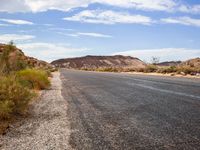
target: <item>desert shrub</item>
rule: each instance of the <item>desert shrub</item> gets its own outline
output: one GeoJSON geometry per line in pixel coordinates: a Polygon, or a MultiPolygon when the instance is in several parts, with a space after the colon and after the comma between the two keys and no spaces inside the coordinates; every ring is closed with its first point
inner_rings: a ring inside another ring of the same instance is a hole
{"type": "Polygon", "coordinates": [[[167,67],[162,67],[158,68],[157,72],[160,73],[165,73],[163,74],[168,73],[172,73],[177,72],[177,67],[175,66],[171,66],[167,67]]]}
{"type": "Polygon", "coordinates": [[[184,72],[182,73],[188,74],[199,73],[200,71],[200,69],[198,68],[187,66],[182,66],[178,68],[177,72],[179,73],[184,72]]]}
{"type": "Polygon", "coordinates": [[[9,118],[9,117],[12,112],[12,102],[8,100],[0,100],[0,121],[1,119],[5,119],[9,118]]]}
{"type": "Polygon", "coordinates": [[[87,68],[80,68],[80,70],[87,71],[88,71],[87,68]]]}
{"type": "Polygon", "coordinates": [[[54,72],[58,71],[58,68],[54,67],[56,68],[52,68],[51,67],[50,72],[54,72]]]}
{"type": "Polygon", "coordinates": [[[4,119],[9,118],[10,115],[14,113],[20,113],[24,112],[27,107],[28,104],[33,97],[34,95],[31,91],[24,87],[18,82],[14,76],[8,76],[6,77],[0,77],[0,119],[4,119]]]}
{"type": "Polygon", "coordinates": [[[136,69],[136,72],[144,72],[145,70],[145,68],[140,68],[136,69]]]}
{"type": "Polygon", "coordinates": [[[49,81],[47,72],[42,70],[32,69],[28,69],[20,71],[17,73],[17,77],[18,77],[21,84],[32,89],[35,89],[40,90],[49,88],[50,84],[50,81],[49,81]]]}
{"type": "Polygon", "coordinates": [[[21,70],[27,68],[28,66],[27,62],[22,59],[22,54],[20,53],[14,53],[13,55],[13,53],[16,49],[16,48],[13,42],[11,41],[9,44],[5,45],[4,49],[1,55],[0,56],[0,74],[3,75],[8,75],[13,72],[21,70]]]}
{"type": "Polygon", "coordinates": [[[45,71],[48,77],[53,77],[52,72],[52,70],[50,69],[46,69],[45,71]]]}
{"type": "Polygon", "coordinates": [[[16,61],[14,62],[16,63],[12,63],[14,64],[10,67],[12,67],[12,71],[17,71],[25,69],[29,67],[29,64],[28,66],[27,62],[24,61],[19,59],[18,57],[16,61]]]}
{"type": "Polygon", "coordinates": [[[133,68],[119,68],[119,72],[134,72],[138,69],[133,68]]]}
{"type": "Polygon", "coordinates": [[[119,68],[105,67],[101,68],[98,68],[94,71],[105,72],[119,72],[119,68]]]}
{"type": "Polygon", "coordinates": [[[10,73],[11,69],[11,68],[10,64],[9,59],[10,54],[14,49],[15,48],[12,41],[10,44],[6,45],[4,50],[3,51],[3,52],[0,56],[0,68],[1,74],[5,74],[6,75],[10,73]]]}
{"type": "Polygon", "coordinates": [[[105,68],[104,71],[107,72],[119,72],[117,68],[113,68],[111,67],[109,68],[105,68]]]}
{"type": "Polygon", "coordinates": [[[144,68],[144,72],[148,73],[152,72],[156,72],[158,69],[156,65],[147,65],[145,69],[144,68]]]}

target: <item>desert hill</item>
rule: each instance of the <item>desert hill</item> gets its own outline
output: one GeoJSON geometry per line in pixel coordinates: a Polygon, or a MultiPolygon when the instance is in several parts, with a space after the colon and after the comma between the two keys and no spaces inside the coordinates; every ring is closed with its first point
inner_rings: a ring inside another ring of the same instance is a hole
{"type": "Polygon", "coordinates": [[[187,67],[199,67],[200,69],[200,58],[193,58],[195,59],[191,59],[184,61],[172,61],[162,62],[155,65],[159,66],[172,66],[187,67]]]}
{"type": "MultiPolygon", "coordinates": [[[[17,66],[19,67],[21,66],[22,68],[25,64],[26,65],[30,67],[39,68],[50,68],[51,66],[50,64],[44,61],[39,60],[35,58],[27,56],[22,52],[23,51],[19,49],[15,46],[12,46],[12,50],[9,55],[9,62],[13,68],[14,66],[17,67],[17,66]]],[[[9,45],[4,44],[0,44],[0,58],[1,60],[1,55],[2,57],[4,51],[9,48],[9,45]]]]}
{"type": "Polygon", "coordinates": [[[117,68],[134,69],[145,68],[146,66],[146,64],[140,60],[140,59],[128,56],[117,55],[113,56],[90,56],[89,54],[89,56],[73,58],[62,59],[56,60],[51,63],[52,64],[57,67],[67,68],[80,69],[90,69],[107,68],[117,68]]]}
{"type": "Polygon", "coordinates": [[[179,64],[181,65],[178,66],[184,66],[191,67],[200,68],[200,58],[196,58],[192,59],[185,61],[179,64]]]}

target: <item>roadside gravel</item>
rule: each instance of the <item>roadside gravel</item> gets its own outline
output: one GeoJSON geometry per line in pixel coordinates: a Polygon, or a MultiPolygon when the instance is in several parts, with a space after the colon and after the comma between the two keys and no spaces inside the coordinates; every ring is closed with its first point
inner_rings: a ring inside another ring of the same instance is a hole
{"type": "Polygon", "coordinates": [[[61,94],[62,83],[60,79],[60,73],[56,72],[57,73],[53,73],[52,86],[50,90],[46,90],[42,92],[40,99],[35,102],[32,106],[31,111],[29,117],[18,122],[14,125],[10,127],[6,135],[0,137],[0,149],[3,150],[54,150],[52,149],[60,150],[71,149],[68,143],[68,141],[70,134],[69,124],[67,110],[68,108],[67,103],[61,94]]]}

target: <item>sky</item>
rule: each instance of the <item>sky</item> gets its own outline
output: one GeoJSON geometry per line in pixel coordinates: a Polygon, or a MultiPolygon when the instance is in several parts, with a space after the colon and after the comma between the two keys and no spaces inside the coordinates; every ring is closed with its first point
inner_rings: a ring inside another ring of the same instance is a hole
{"type": "Polygon", "coordinates": [[[43,60],[50,62],[54,60],[62,58],[77,57],[88,55],[128,55],[139,58],[148,63],[152,57],[157,57],[162,61],[168,61],[185,60],[193,58],[200,57],[200,0],[0,0],[0,43],[7,43],[13,40],[17,47],[23,50],[25,54],[43,60]]]}

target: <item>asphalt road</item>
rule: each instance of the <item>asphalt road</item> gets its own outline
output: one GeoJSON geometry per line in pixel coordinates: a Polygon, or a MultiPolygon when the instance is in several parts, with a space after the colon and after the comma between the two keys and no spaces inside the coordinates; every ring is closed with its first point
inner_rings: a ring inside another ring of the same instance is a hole
{"type": "Polygon", "coordinates": [[[65,70],[61,70],[61,78],[63,82],[63,87],[62,94],[68,103],[68,113],[71,124],[71,129],[70,144],[73,148],[83,150],[96,150],[119,149],[119,150],[150,149],[154,150],[157,149],[174,149],[187,150],[200,149],[200,79],[187,79],[171,77],[162,77],[154,76],[136,75],[113,73],[103,73],[65,70]]]}

